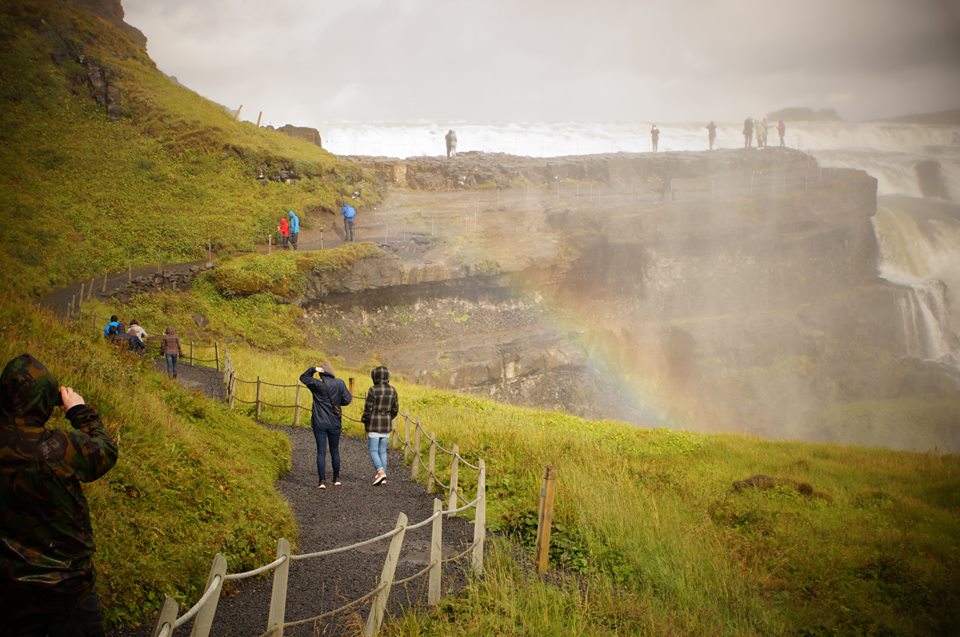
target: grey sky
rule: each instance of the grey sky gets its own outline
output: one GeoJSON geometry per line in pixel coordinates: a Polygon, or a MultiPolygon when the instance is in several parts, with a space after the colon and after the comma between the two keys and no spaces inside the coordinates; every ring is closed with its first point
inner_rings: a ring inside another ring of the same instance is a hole
{"type": "Polygon", "coordinates": [[[604,121],[617,120],[696,121],[710,119],[733,121],[786,106],[832,107],[851,119],[960,108],[960,0],[308,0],[123,0],[127,22],[146,33],[149,53],[161,69],[203,95],[232,108],[244,104],[243,117],[253,120],[262,109],[265,123],[311,125],[334,120],[604,121]]]}

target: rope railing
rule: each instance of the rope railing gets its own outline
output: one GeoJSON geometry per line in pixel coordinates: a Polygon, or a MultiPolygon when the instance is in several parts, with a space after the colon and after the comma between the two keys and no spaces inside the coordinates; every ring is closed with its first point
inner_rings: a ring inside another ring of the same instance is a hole
{"type": "MultiPolygon", "coordinates": [[[[411,422],[417,447],[412,462],[414,476],[421,467],[427,471],[427,491],[431,493],[436,483],[449,493],[447,509],[439,499],[434,499],[434,513],[415,524],[407,524],[406,514],[400,513],[396,526],[391,530],[353,544],[302,554],[290,554],[288,540],[278,539],[277,558],[267,564],[244,572],[227,574],[225,559],[220,554],[215,558],[209,581],[200,599],[183,615],[177,618],[177,602],[169,597],[165,601],[153,633],[153,637],[172,636],[175,629],[196,617],[192,634],[201,637],[208,636],[223,582],[243,580],[273,572],[273,588],[266,636],[277,637],[287,628],[318,622],[335,614],[373,600],[363,635],[370,637],[378,634],[392,585],[404,585],[429,572],[428,604],[433,606],[440,600],[440,566],[473,553],[473,570],[480,575],[483,570],[483,545],[486,532],[486,505],[485,468],[482,460],[476,465],[471,465],[461,458],[457,445],[447,449],[438,444],[434,436],[426,432],[419,419],[413,420],[407,412],[402,415],[405,454],[410,448],[411,422]],[[338,554],[388,540],[390,544],[379,583],[368,593],[339,607],[308,618],[289,622],[284,621],[288,572],[290,563],[338,554]],[[411,576],[397,581],[393,579],[405,534],[432,524],[431,556],[427,566],[411,576]],[[442,519],[464,512],[474,508],[474,537],[472,543],[452,558],[442,559],[442,519]],[[457,485],[458,464],[474,467],[478,474],[475,498],[463,506],[455,507],[459,500],[465,501],[457,485]],[[437,478],[435,458],[437,448],[451,457],[449,484],[437,478]],[[426,435],[430,443],[430,465],[424,464],[419,446],[422,433],[426,435]]],[[[299,403],[301,384],[269,383],[258,377],[255,382],[239,378],[229,353],[223,349],[223,381],[229,403],[254,404],[258,420],[262,408],[294,409],[296,425],[301,410],[310,408],[299,403]],[[296,389],[295,404],[279,404],[265,401],[260,393],[263,386],[296,389]],[[257,385],[257,398],[252,402],[236,396],[236,383],[257,385]]],[[[346,414],[342,414],[344,419],[360,422],[346,414]]],[[[220,349],[218,345],[218,366],[219,370],[220,349]]]]}

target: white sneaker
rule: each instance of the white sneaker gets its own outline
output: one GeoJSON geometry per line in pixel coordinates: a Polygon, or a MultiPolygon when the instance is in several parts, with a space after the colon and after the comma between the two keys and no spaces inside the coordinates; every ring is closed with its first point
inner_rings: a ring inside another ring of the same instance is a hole
{"type": "Polygon", "coordinates": [[[378,471],[374,478],[373,485],[380,485],[386,481],[386,474],[382,471],[378,471]]]}

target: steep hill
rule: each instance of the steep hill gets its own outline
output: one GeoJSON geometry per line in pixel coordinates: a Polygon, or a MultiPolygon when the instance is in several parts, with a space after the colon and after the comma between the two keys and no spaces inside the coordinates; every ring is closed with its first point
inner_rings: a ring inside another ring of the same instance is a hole
{"type": "Polygon", "coordinates": [[[312,143],[235,120],[225,108],[199,96],[159,71],[130,31],[114,15],[113,22],[87,9],[93,6],[101,15],[120,1],[70,3],[29,0],[0,6],[0,108],[3,112],[0,131],[0,225],[3,229],[2,267],[18,274],[3,285],[35,294],[67,282],[140,264],[201,259],[209,239],[216,250],[248,250],[275,226],[278,214],[292,208],[304,214],[307,228],[315,215],[332,210],[340,193],[362,192],[362,203],[378,199],[374,188],[366,183],[360,169],[341,162],[312,143]]]}

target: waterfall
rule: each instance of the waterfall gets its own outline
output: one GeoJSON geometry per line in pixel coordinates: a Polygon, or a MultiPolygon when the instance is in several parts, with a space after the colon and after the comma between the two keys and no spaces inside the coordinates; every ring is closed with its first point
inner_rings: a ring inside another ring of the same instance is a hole
{"type": "Polygon", "coordinates": [[[907,288],[907,295],[899,301],[905,351],[909,356],[942,363],[960,368],[960,343],[952,325],[958,320],[950,314],[950,297],[960,295],[960,277],[955,270],[960,258],[960,217],[941,215],[942,209],[921,200],[902,198],[883,198],[872,222],[880,250],[879,274],[884,279],[907,288]]]}

